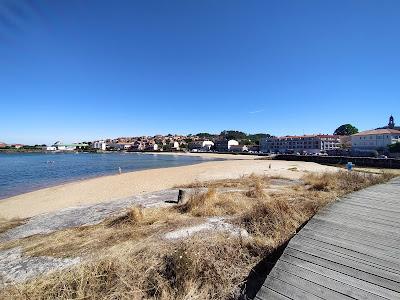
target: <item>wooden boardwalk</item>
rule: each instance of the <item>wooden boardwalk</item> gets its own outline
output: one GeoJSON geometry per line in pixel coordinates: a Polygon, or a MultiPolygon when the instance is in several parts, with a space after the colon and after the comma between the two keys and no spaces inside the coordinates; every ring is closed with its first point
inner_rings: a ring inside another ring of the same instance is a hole
{"type": "Polygon", "coordinates": [[[314,216],[289,243],[257,294],[255,299],[390,299],[400,299],[400,177],[388,183],[371,187],[344,197],[314,216]]]}

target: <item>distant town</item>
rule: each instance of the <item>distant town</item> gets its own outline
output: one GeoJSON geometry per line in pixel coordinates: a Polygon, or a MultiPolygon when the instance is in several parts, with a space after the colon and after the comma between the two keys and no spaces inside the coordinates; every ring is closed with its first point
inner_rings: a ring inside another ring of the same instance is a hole
{"type": "Polygon", "coordinates": [[[333,134],[312,134],[296,136],[286,136],[278,137],[266,133],[248,134],[240,131],[230,130],[223,131],[219,134],[202,133],[183,135],[175,135],[171,134],[150,136],[109,138],[103,140],[87,141],[69,144],[58,141],[51,145],[38,145],[8,144],[0,141],[0,151],[36,152],[40,151],[51,152],[85,151],[96,152],[116,151],[139,152],[181,151],[188,152],[207,152],[269,154],[321,155],[378,157],[385,158],[389,156],[398,158],[400,151],[400,127],[395,126],[394,117],[390,115],[388,124],[382,127],[361,132],[355,127],[350,124],[345,124],[337,128],[333,134]]]}

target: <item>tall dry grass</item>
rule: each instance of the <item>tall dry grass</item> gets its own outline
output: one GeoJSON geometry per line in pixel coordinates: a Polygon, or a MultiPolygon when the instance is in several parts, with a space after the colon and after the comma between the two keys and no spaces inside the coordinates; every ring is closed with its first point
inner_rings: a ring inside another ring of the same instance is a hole
{"type": "Polygon", "coordinates": [[[202,192],[198,191],[191,194],[187,202],[183,204],[176,207],[176,210],[184,214],[189,214],[196,217],[219,216],[225,215],[230,216],[237,214],[247,209],[253,204],[248,202],[240,193],[217,193],[217,191],[214,187],[210,187],[206,192],[202,192]]]}
{"type": "MultiPolygon", "coordinates": [[[[390,179],[390,175],[375,175],[371,176],[357,173],[339,172],[338,173],[308,174],[303,178],[304,184],[290,187],[281,192],[264,194],[264,189],[269,183],[261,178],[243,178],[239,186],[247,188],[249,192],[220,194],[215,187],[221,187],[221,181],[216,184],[203,184],[208,190],[204,193],[197,193],[185,204],[171,208],[162,208],[154,210],[134,208],[119,216],[87,229],[72,229],[68,233],[70,241],[84,247],[84,240],[88,241],[93,234],[100,243],[89,242],[85,247],[92,248],[98,247],[104,251],[91,252],[92,258],[87,262],[78,266],[6,288],[0,291],[0,299],[234,299],[238,298],[241,286],[252,268],[262,259],[288,240],[304,222],[310,218],[320,209],[341,195],[374,184],[384,182],[390,179]],[[175,242],[160,239],[158,234],[209,215],[229,215],[234,224],[247,230],[250,235],[248,239],[221,233],[211,232],[175,242]],[[80,231],[89,230],[79,240],[80,231]],[[108,247],[101,247],[105,242],[108,247]]],[[[59,240],[67,238],[66,232],[58,240],[42,239],[42,243],[53,244],[53,252],[62,251],[61,247],[71,248],[71,245],[59,240]]],[[[47,249],[44,253],[52,253],[47,249]]]]}
{"type": "Polygon", "coordinates": [[[194,218],[188,215],[181,214],[172,209],[166,208],[156,208],[142,209],[138,207],[133,207],[128,209],[119,216],[113,216],[105,220],[99,224],[70,228],[58,231],[48,234],[35,235],[19,240],[2,243],[0,246],[0,250],[9,249],[15,247],[22,247],[24,255],[29,256],[77,257],[78,256],[85,256],[104,251],[113,246],[121,244],[127,241],[135,242],[155,234],[175,228],[186,224],[195,222],[194,218]]]}
{"type": "Polygon", "coordinates": [[[246,188],[252,185],[256,181],[257,181],[266,186],[270,183],[271,179],[276,179],[281,177],[277,176],[273,176],[273,177],[265,175],[257,175],[253,173],[247,176],[241,176],[240,178],[224,179],[210,181],[206,181],[200,182],[201,181],[196,181],[192,183],[180,186],[175,186],[178,188],[246,188]]]}
{"type": "Polygon", "coordinates": [[[213,234],[206,237],[202,236],[195,237],[175,243],[168,243],[161,241],[147,240],[134,244],[125,245],[110,250],[110,253],[95,260],[67,270],[56,272],[21,285],[17,285],[3,290],[2,299],[220,299],[235,298],[239,291],[238,287],[249,272],[258,259],[252,250],[252,245],[241,241],[237,238],[222,234],[213,234]]]}
{"type": "Polygon", "coordinates": [[[9,230],[20,225],[24,224],[26,221],[27,220],[15,218],[9,220],[2,218],[0,218],[0,234],[9,230]]]}
{"type": "Polygon", "coordinates": [[[311,189],[319,191],[334,191],[340,194],[344,194],[359,190],[365,188],[369,186],[386,182],[396,176],[390,173],[383,173],[378,175],[369,173],[361,172],[357,172],[340,171],[333,173],[322,173],[324,174],[310,173],[303,177],[305,184],[309,185],[311,189]]]}

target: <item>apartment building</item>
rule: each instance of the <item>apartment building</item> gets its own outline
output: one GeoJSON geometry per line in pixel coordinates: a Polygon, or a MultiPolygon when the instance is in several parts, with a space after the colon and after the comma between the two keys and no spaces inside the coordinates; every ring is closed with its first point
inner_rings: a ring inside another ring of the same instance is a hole
{"type": "Polygon", "coordinates": [[[331,150],[335,149],[340,148],[341,143],[340,136],[336,135],[325,135],[319,134],[317,135],[289,136],[279,137],[272,137],[264,138],[260,140],[260,151],[266,153],[274,152],[275,153],[299,152],[299,153],[303,152],[312,154],[319,153],[322,151],[331,150]]]}

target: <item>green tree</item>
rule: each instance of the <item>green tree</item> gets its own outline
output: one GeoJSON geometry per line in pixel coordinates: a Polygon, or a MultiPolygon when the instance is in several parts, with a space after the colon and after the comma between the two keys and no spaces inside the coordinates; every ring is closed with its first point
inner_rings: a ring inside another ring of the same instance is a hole
{"type": "Polygon", "coordinates": [[[224,130],[226,131],[222,131],[220,135],[225,138],[229,140],[230,139],[239,140],[247,138],[247,137],[246,133],[240,131],[230,130],[224,130]]]}
{"type": "Polygon", "coordinates": [[[209,133],[203,132],[204,133],[199,133],[195,135],[199,137],[202,138],[210,138],[214,137],[214,135],[209,133]]]}
{"type": "Polygon", "coordinates": [[[359,132],[357,128],[354,126],[350,124],[344,124],[340,126],[334,131],[335,136],[336,135],[347,135],[347,136],[355,134],[359,132]]]}
{"type": "Polygon", "coordinates": [[[396,143],[389,145],[389,151],[392,153],[400,153],[400,142],[396,142],[396,143]]]}
{"type": "Polygon", "coordinates": [[[256,134],[249,134],[248,137],[250,141],[254,144],[259,145],[259,142],[261,138],[265,138],[270,137],[272,136],[270,134],[262,133],[258,133],[256,134]]]}

